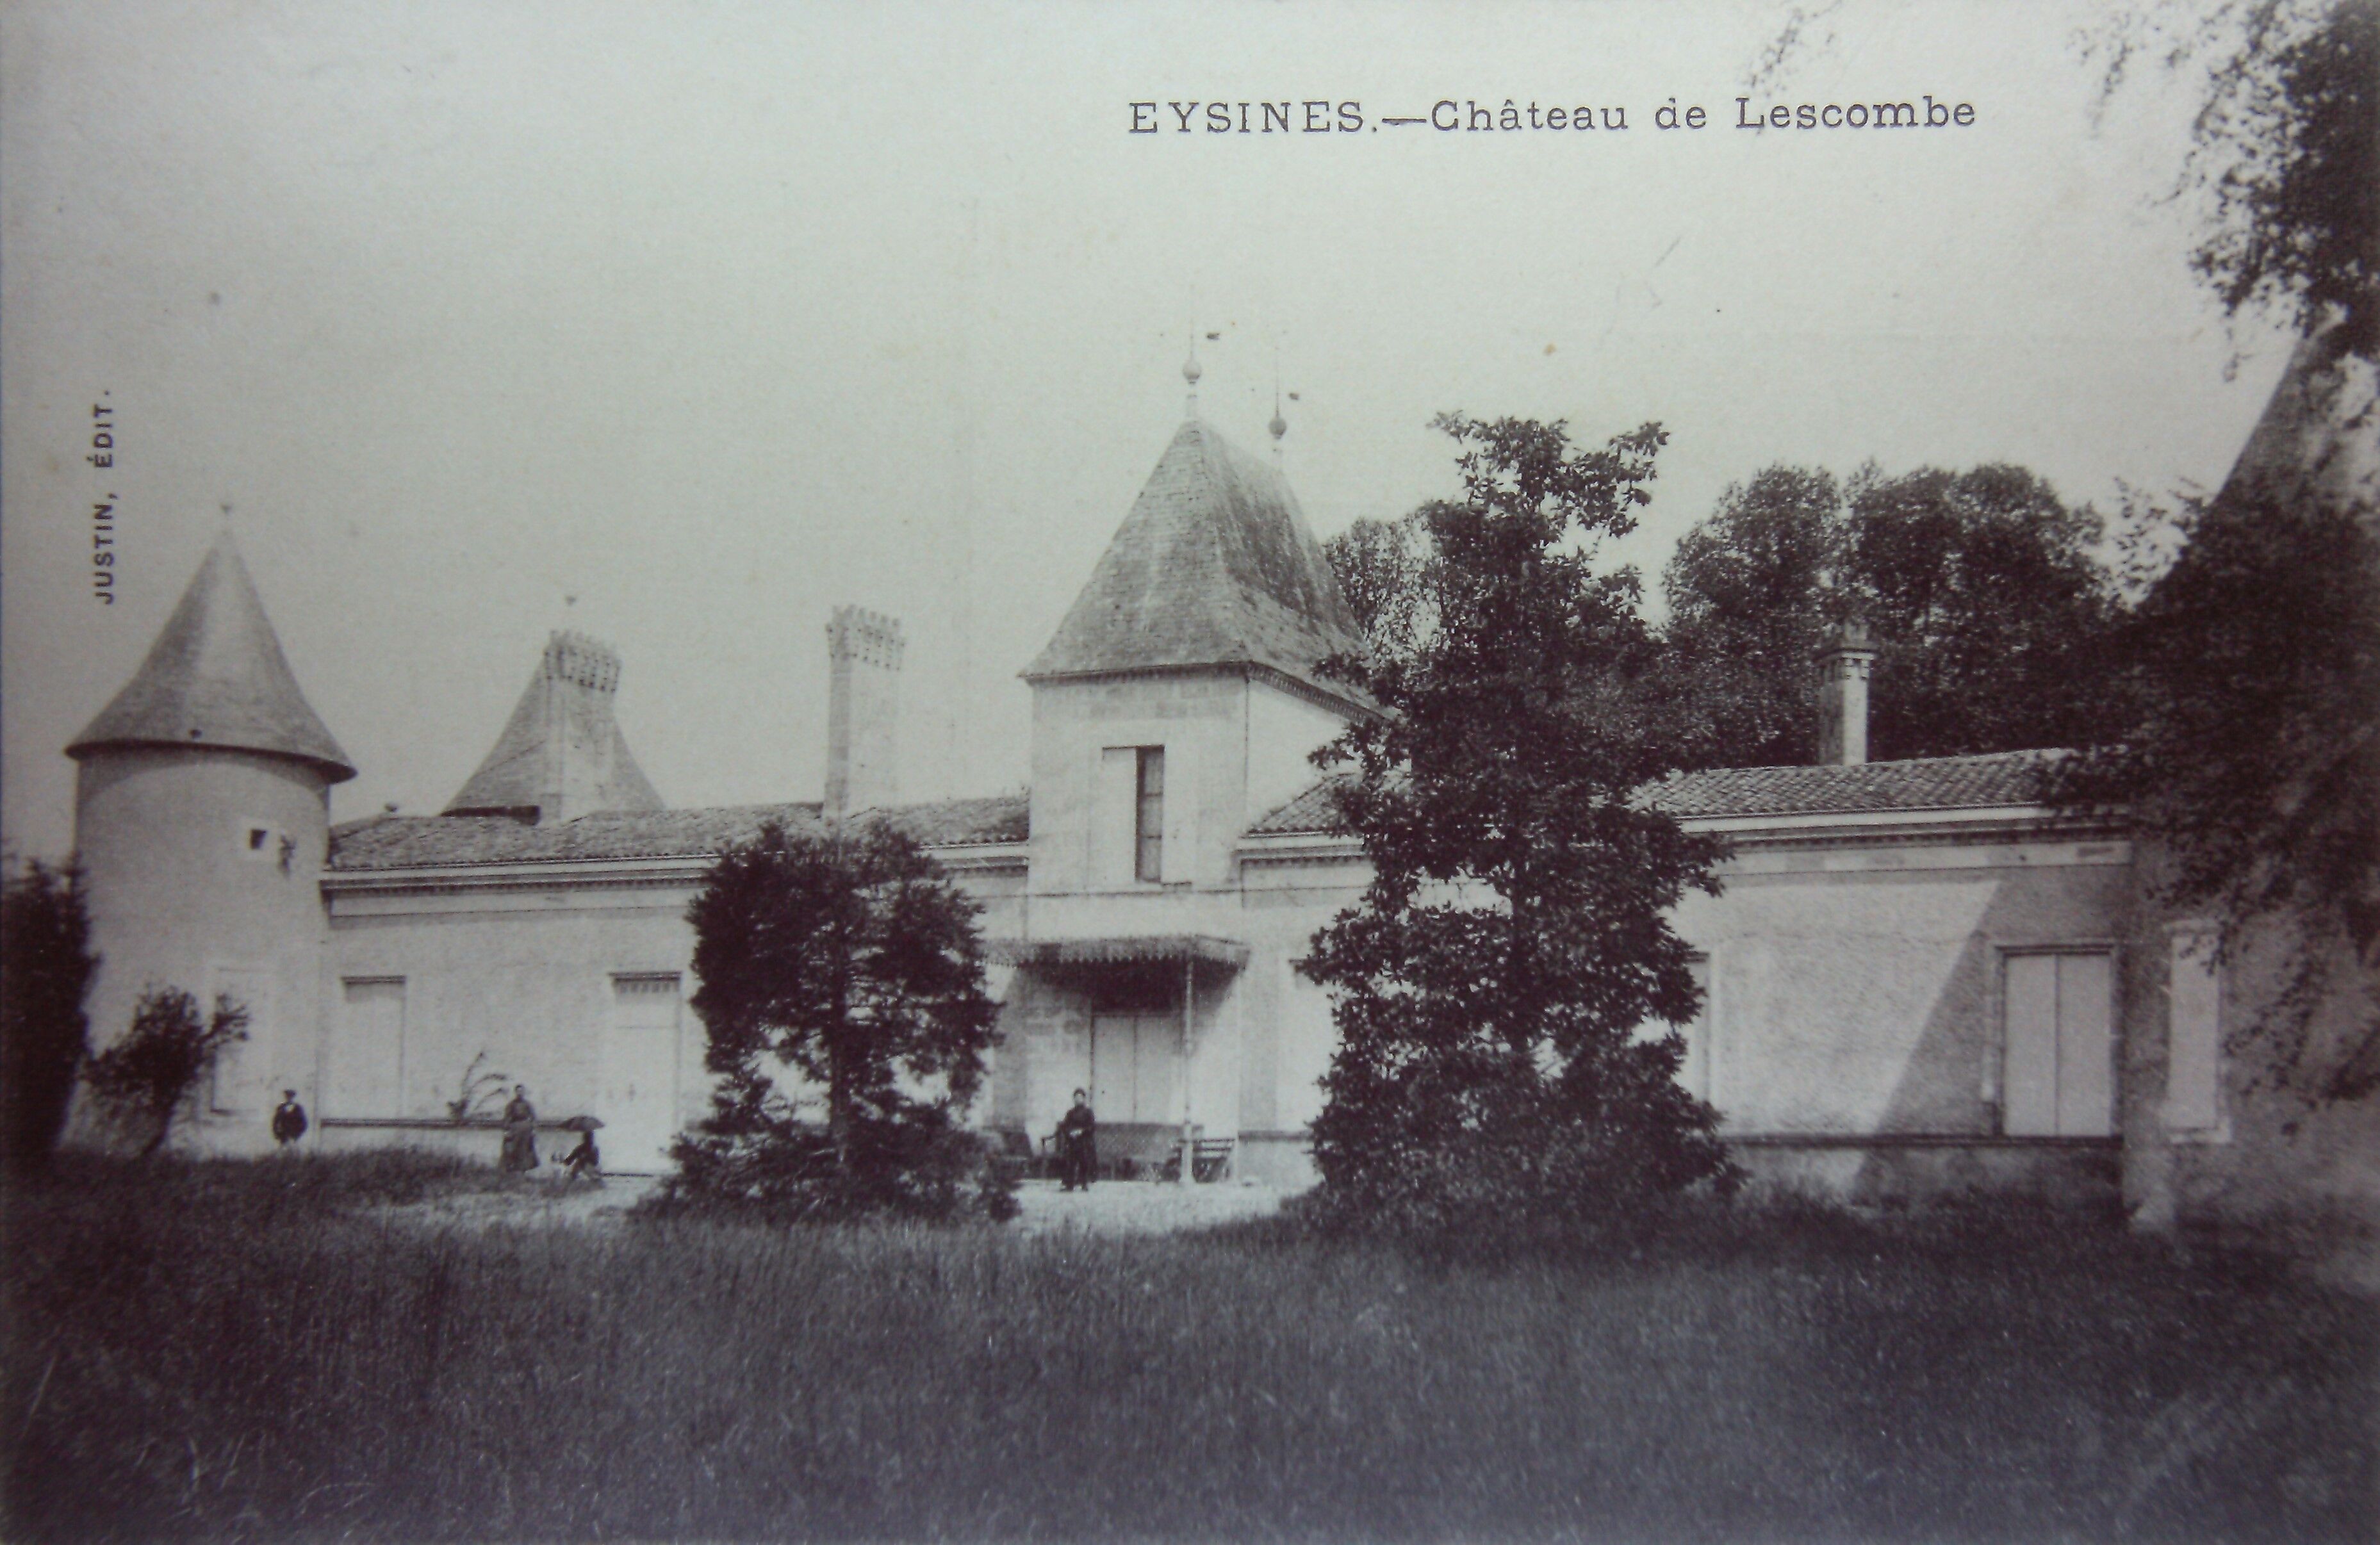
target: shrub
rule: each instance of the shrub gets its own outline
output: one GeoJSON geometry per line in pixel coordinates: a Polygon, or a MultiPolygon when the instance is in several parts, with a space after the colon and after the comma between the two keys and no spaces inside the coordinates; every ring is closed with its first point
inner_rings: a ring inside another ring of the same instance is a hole
{"type": "Polygon", "coordinates": [[[0,1162],[11,1174],[25,1174],[44,1167],[63,1128],[78,1072],[88,1051],[88,1021],[82,1006],[98,963],[88,948],[89,924],[79,871],[32,862],[8,879],[0,895],[0,1162]]]}
{"type": "Polygon", "coordinates": [[[202,1019],[195,997],[178,988],[152,988],[138,1000],[129,1033],[88,1063],[83,1077],[103,1110],[133,1139],[141,1142],[139,1152],[143,1158],[163,1147],[182,1108],[226,1045],[245,1040],[249,1012],[225,994],[217,996],[212,1013],[202,1019]]]}
{"type": "Polygon", "coordinates": [[[838,1219],[873,1212],[928,1219],[1013,1216],[1012,1185],[956,1119],[979,1087],[998,1011],[985,992],[977,906],[899,830],[880,822],[819,833],[770,824],[752,841],[723,852],[688,908],[701,987],[692,1002],[708,1032],[707,1067],[720,1078],[710,1116],[674,1146],[678,1170],[660,1204],[664,1210],[739,1210],[785,1221],[838,1219]],[[822,1096],[827,1118],[822,1126],[801,1121],[786,1088],[822,1096]]]}
{"type": "Polygon", "coordinates": [[[735,1214],[778,1223],[825,1223],[883,1215],[927,1222],[1008,1221],[1019,1211],[1013,1181],[1000,1173],[978,1136],[950,1123],[946,1114],[929,1107],[907,1122],[856,1122],[843,1153],[826,1127],[798,1121],[778,1107],[728,1131],[715,1119],[698,1133],[681,1135],[672,1149],[676,1170],[638,1210],[651,1216],[735,1214]]]}

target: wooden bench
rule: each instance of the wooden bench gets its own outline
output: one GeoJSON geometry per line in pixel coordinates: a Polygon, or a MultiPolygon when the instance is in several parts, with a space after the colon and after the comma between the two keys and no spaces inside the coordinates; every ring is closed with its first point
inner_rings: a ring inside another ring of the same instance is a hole
{"type": "MultiPolygon", "coordinates": [[[[1119,1123],[1099,1125],[1096,1134],[1100,1179],[1129,1180],[1156,1176],[1178,1179],[1180,1173],[1181,1126],[1173,1124],[1119,1123]]],[[[1211,1138],[1196,1136],[1194,1176],[1202,1182],[1227,1176],[1236,1138],[1211,1138]]],[[[1044,1135],[1038,1144],[1039,1174],[1056,1174],[1054,1135],[1044,1135]]],[[[1203,1126],[1193,1131],[1203,1135],[1203,1126]]]]}
{"type": "MultiPolygon", "coordinates": [[[[1199,1183],[1212,1183],[1229,1178],[1236,1139],[1232,1137],[1208,1138],[1201,1137],[1195,1139],[1194,1179],[1199,1183]]],[[[1162,1173],[1162,1179],[1178,1182],[1180,1175],[1180,1142],[1177,1135],[1162,1173]]]]}

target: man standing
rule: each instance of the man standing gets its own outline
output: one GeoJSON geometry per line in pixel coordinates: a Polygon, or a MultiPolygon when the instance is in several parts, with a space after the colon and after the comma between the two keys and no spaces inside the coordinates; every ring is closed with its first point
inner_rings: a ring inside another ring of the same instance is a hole
{"type": "Polygon", "coordinates": [[[306,1134],[309,1124],[306,1113],[297,1099],[295,1089],[285,1089],[283,1101],[273,1111],[271,1120],[271,1130],[277,1144],[283,1150],[306,1134]]]}
{"type": "Polygon", "coordinates": [[[1071,1191],[1079,1188],[1087,1189],[1095,1176],[1097,1165],[1095,1117],[1085,1089],[1073,1090],[1073,1104],[1059,1124],[1056,1135],[1062,1189],[1071,1191]]]}

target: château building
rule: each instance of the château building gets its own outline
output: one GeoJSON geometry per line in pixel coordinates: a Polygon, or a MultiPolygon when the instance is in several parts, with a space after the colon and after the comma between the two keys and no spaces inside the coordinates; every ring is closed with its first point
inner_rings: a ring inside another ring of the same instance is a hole
{"type": "MultiPolygon", "coordinates": [[[[692,1019],[688,902],[715,854],[766,824],[882,818],[912,833],[981,906],[1003,1038],[974,1121],[1032,1141],[1085,1086],[1116,1146],[1160,1155],[1185,1121],[1230,1149],[1233,1174],[1293,1186],[1312,1178],[1305,1141],[1334,1039],[1328,995],[1298,971],[1317,929],[1358,897],[1368,873],[1309,757],[1371,704],[1317,667],[1358,641],[1339,589],[1279,465],[1233,447],[1191,408],[1050,642],[1025,669],[1034,712],[1028,792],[905,805],[892,753],[905,643],[892,619],[847,607],[827,626],[831,686],[824,802],[672,809],[642,774],[613,713],[623,665],[612,649],[572,632],[553,635],[487,756],[443,812],[328,823],[328,789],[356,770],[303,696],[230,536],[211,552],[136,676],[67,748],[79,763],[78,829],[103,965],[91,1006],[98,1036],[120,1032],[146,984],[235,994],[254,1016],[249,1040],[219,1063],[187,1140],[213,1150],[261,1150],[279,1089],[298,1089],[326,1147],[406,1142],[493,1151],[492,1138],[451,1118],[475,1076],[527,1084],[546,1115],[599,1114],[613,1166],[658,1169],[671,1135],[708,1109],[701,1027],[692,1019]]],[[[1825,659],[1825,764],[1695,772],[1648,792],[1688,826],[1730,839],[1722,895],[1691,897],[1675,915],[1706,991],[1681,1077],[1724,1113],[1723,1132],[1755,1174],[1872,1201],[1974,1188],[2125,1200],[2150,1222],[2201,1209],[2372,1203],[2377,1126],[2368,1107],[2313,1118],[2267,1100],[2225,1045],[2267,990],[2195,949],[2209,922],[2159,915],[2143,879],[2151,862],[2119,822],[2058,820],[2034,793],[2040,752],[1879,763],[1864,760],[1868,649],[1851,633],[1825,659]]],[[[2301,356],[2249,454],[2310,464],[2305,393],[2337,361],[2301,356]]]]}

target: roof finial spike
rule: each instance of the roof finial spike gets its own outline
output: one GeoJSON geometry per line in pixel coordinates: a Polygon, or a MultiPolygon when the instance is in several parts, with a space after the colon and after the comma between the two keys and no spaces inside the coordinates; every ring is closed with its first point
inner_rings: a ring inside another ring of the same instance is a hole
{"type": "Polygon", "coordinates": [[[1281,410],[1279,342],[1277,337],[1275,342],[1273,413],[1268,427],[1272,440],[1274,457],[1277,465],[1281,458],[1282,444],[1288,426],[1281,410]]]}
{"type": "Polygon", "coordinates": [[[1182,371],[1188,388],[1185,404],[1186,416],[1194,419],[1197,417],[1197,385],[1203,372],[1197,359],[1196,347],[1197,337],[1195,322],[1190,332],[1189,349],[1182,371]]]}

